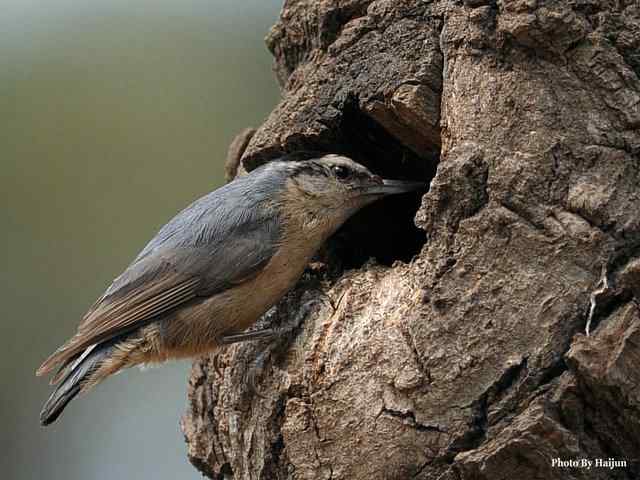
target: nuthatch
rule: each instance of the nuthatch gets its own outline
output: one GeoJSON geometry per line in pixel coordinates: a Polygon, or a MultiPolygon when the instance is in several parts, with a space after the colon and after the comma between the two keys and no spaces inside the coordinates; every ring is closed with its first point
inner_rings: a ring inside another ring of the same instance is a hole
{"type": "Polygon", "coordinates": [[[292,288],[324,241],[358,210],[385,195],[406,192],[424,187],[424,183],[384,180],[349,158],[333,154],[322,156],[297,156],[305,160],[271,162],[195,201],[164,226],[123,273],[118,277],[85,315],[75,335],[46,360],[38,370],[38,376],[59,368],[51,383],[58,385],[43,407],[39,420],[44,426],[52,423],[76,395],[87,391],[108,376],[133,365],[202,355],[230,343],[267,337],[274,332],[267,330],[243,332],[292,288]]]}

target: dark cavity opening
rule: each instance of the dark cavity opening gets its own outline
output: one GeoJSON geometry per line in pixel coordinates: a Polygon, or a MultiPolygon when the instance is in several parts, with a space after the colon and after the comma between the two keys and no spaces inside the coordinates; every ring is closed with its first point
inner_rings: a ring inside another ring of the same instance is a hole
{"type": "Polygon", "coordinates": [[[360,110],[355,103],[345,111],[340,128],[341,143],[338,147],[340,152],[366,166],[374,173],[388,179],[417,180],[424,181],[426,185],[424,191],[387,197],[367,207],[350,219],[329,241],[328,247],[333,256],[339,260],[342,268],[358,268],[371,258],[384,265],[390,265],[397,260],[408,262],[421,250],[426,240],[426,233],[414,225],[414,218],[421,204],[421,200],[435,174],[439,158],[439,151],[427,157],[420,156],[389,133],[378,123],[360,110]]]}

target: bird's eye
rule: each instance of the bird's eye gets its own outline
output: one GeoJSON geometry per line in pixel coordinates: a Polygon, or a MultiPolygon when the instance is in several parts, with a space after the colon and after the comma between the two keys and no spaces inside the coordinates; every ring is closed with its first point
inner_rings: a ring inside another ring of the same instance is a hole
{"type": "Polygon", "coordinates": [[[350,170],[346,167],[338,165],[332,167],[332,171],[336,178],[340,180],[344,180],[348,179],[351,175],[351,174],[350,170]]]}

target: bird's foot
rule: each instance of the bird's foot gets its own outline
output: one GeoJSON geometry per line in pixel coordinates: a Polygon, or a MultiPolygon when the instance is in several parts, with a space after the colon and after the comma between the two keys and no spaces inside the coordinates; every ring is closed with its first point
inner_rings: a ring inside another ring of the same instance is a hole
{"type": "Polygon", "coordinates": [[[278,333],[276,330],[269,328],[265,329],[246,332],[236,334],[226,335],[219,338],[219,343],[223,345],[228,345],[241,342],[258,340],[267,338],[271,338],[275,337],[278,333]]]}
{"type": "MultiPolygon", "coordinates": [[[[271,355],[280,346],[291,339],[292,333],[299,329],[305,318],[319,301],[315,299],[302,304],[293,320],[282,326],[275,328],[269,328],[232,335],[221,338],[221,342],[228,344],[246,341],[264,339],[276,339],[259,347],[259,351],[254,360],[247,367],[244,378],[250,394],[253,394],[263,399],[267,397],[260,393],[258,386],[259,380],[263,375],[271,355]]],[[[321,298],[320,303],[326,300],[321,298]]]]}

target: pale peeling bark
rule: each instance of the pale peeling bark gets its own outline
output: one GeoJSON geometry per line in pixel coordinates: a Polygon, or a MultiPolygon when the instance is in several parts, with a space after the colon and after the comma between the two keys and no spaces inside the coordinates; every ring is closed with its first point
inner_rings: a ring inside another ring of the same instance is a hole
{"type": "MultiPolygon", "coordinates": [[[[632,479],[640,477],[640,33],[640,7],[637,1],[611,0],[542,1],[288,0],[268,39],[283,89],[283,100],[246,144],[241,163],[248,170],[282,152],[303,148],[340,150],[388,175],[431,179],[436,163],[437,172],[414,218],[424,245],[412,261],[385,266],[372,261],[348,270],[342,243],[376,241],[376,232],[391,228],[392,207],[379,206],[367,236],[346,234],[334,242],[296,288],[263,322],[281,325],[301,320],[298,329],[274,343],[236,345],[220,356],[220,378],[210,358],[195,363],[190,383],[189,408],[183,422],[191,461],[211,478],[264,479],[582,479],[632,479]],[[555,458],[626,458],[627,469],[552,469],[555,458]],[[590,337],[583,335],[594,291],[595,306],[590,337]],[[246,377],[254,370],[258,392],[253,391],[246,377]]],[[[400,260],[407,251],[393,254],[394,242],[379,244],[400,260]]]]}

